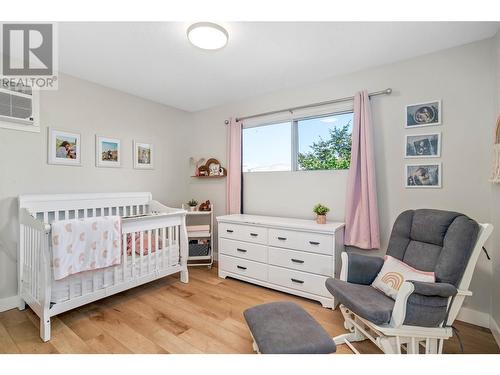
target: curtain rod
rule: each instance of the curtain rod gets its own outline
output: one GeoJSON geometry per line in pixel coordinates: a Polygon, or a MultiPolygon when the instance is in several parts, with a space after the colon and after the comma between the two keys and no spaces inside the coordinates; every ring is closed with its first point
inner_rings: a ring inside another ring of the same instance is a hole
{"type": "MultiPolygon", "coordinates": [[[[337,103],[352,100],[354,99],[354,95],[349,97],[345,97],[327,101],[319,102],[301,106],[294,107],[286,109],[271,111],[242,117],[236,118],[237,122],[258,117],[266,116],[286,112],[292,112],[296,110],[317,107],[337,103]]],[[[393,92],[391,88],[387,88],[387,89],[370,93],[367,95],[370,97],[381,95],[389,95],[393,92]]],[[[229,124],[229,120],[225,120],[225,125],[229,124]]]]}

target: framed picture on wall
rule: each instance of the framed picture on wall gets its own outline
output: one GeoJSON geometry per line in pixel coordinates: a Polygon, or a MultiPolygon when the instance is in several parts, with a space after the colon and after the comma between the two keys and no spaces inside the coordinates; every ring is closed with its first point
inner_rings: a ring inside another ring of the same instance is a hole
{"type": "Polygon", "coordinates": [[[405,113],[406,120],[405,121],[405,128],[411,128],[427,126],[440,125],[441,123],[441,100],[435,100],[422,103],[412,104],[406,106],[405,113]]]}
{"type": "Polygon", "coordinates": [[[48,130],[48,164],[62,165],[81,166],[81,134],[50,128],[48,130]]]}
{"type": "Polygon", "coordinates": [[[96,135],[96,167],[112,167],[119,168],[121,165],[121,143],[120,139],[112,138],[105,137],[96,135]]]}
{"type": "Polygon", "coordinates": [[[441,133],[434,133],[430,134],[412,134],[406,135],[405,148],[405,158],[424,158],[440,157],[441,153],[441,133]]]}
{"type": "Polygon", "coordinates": [[[442,172],[441,163],[425,163],[420,164],[405,164],[405,188],[441,188],[442,172]]]}
{"type": "Polygon", "coordinates": [[[134,154],[134,168],[139,169],[153,169],[154,155],[154,151],[153,144],[149,143],[143,143],[135,141],[133,142],[134,154]]]}

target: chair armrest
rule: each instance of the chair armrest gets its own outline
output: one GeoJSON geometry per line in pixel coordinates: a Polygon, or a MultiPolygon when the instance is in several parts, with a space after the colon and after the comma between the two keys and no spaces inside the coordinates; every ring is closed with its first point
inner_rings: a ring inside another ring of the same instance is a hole
{"type": "Polygon", "coordinates": [[[429,296],[450,297],[457,295],[457,289],[454,285],[447,283],[442,283],[424,282],[418,281],[408,280],[408,282],[412,283],[414,287],[413,293],[425,296],[429,296]]]}
{"type": "Polygon", "coordinates": [[[353,253],[344,252],[341,254],[342,260],[342,268],[340,278],[341,280],[352,283],[366,285],[370,285],[378,274],[384,262],[383,258],[353,253]]]}
{"type": "Polygon", "coordinates": [[[421,296],[432,298],[433,297],[438,297],[447,298],[452,297],[457,294],[457,290],[455,286],[447,283],[435,283],[406,280],[401,286],[396,297],[390,324],[394,327],[400,327],[405,321],[408,298],[413,294],[417,294],[421,296]]]}

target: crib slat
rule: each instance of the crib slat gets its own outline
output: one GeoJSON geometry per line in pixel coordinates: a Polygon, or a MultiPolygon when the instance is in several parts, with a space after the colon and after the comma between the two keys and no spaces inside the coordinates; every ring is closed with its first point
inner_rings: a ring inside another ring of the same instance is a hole
{"type": "Polygon", "coordinates": [[[168,266],[172,265],[171,264],[171,260],[170,260],[173,253],[173,234],[174,232],[172,227],[169,227],[168,229],[168,233],[169,251],[168,262],[168,266]]]}
{"type": "Polygon", "coordinates": [[[144,249],[144,231],[141,231],[140,234],[139,238],[140,238],[140,255],[139,271],[139,275],[142,276],[143,272],[143,267],[144,249]]]}
{"type": "Polygon", "coordinates": [[[122,264],[123,282],[127,281],[126,280],[126,275],[127,259],[128,255],[127,254],[128,245],[127,244],[127,234],[124,233],[122,236],[122,258],[123,256],[122,264]]]}
{"type": "Polygon", "coordinates": [[[36,262],[36,253],[34,248],[33,239],[33,231],[31,227],[29,229],[29,245],[32,252],[32,263],[30,271],[31,277],[31,281],[30,290],[31,295],[35,297],[34,292],[35,274],[36,270],[35,266],[36,262]]]}
{"type": "Polygon", "coordinates": [[[151,271],[151,267],[152,249],[152,240],[151,235],[152,237],[152,231],[150,230],[149,229],[147,233],[148,235],[148,273],[152,272],[151,271]]]}
{"type": "Polygon", "coordinates": [[[132,235],[132,277],[135,278],[136,274],[136,269],[135,265],[136,265],[135,259],[136,243],[136,232],[133,232],[132,235]]]}
{"type": "Polygon", "coordinates": [[[159,258],[158,254],[160,250],[159,247],[159,234],[160,236],[159,230],[161,229],[157,228],[155,230],[155,249],[156,247],[155,256],[155,270],[158,270],[159,268],[159,258]]]}
{"type": "Polygon", "coordinates": [[[175,261],[175,265],[180,264],[180,226],[176,226],[176,250],[175,254],[176,258],[175,261]]]}
{"type": "Polygon", "coordinates": [[[162,268],[166,268],[165,265],[165,256],[167,243],[166,240],[167,236],[166,235],[166,229],[164,226],[161,230],[162,234],[162,260],[161,262],[162,268]]]}

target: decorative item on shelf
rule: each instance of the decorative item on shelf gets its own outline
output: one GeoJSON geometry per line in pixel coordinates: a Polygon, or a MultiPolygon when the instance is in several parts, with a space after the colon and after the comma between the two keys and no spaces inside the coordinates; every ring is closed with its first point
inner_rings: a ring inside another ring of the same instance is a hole
{"type": "Polygon", "coordinates": [[[313,211],[313,212],[317,214],[316,221],[319,224],[326,224],[326,215],[330,210],[329,208],[325,206],[320,203],[314,206],[313,211]]]}
{"type": "Polygon", "coordinates": [[[205,158],[195,159],[194,157],[190,157],[190,163],[193,164],[194,164],[195,168],[194,172],[194,176],[199,176],[199,168],[205,160],[205,158]]]}
{"type": "Polygon", "coordinates": [[[490,181],[494,183],[500,183],[500,114],[497,118],[496,129],[495,133],[494,146],[494,156],[493,167],[491,176],[490,181]]]}
{"type": "Polygon", "coordinates": [[[227,176],[227,172],[225,168],[223,168],[218,160],[214,158],[210,158],[204,165],[198,166],[194,176],[192,177],[223,177],[227,176]]]}
{"type": "Polygon", "coordinates": [[[196,199],[191,199],[191,200],[187,202],[190,211],[195,211],[196,209],[197,204],[198,206],[198,201],[194,200],[196,199]]]}
{"type": "Polygon", "coordinates": [[[211,205],[210,200],[204,201],[206,202],[201,203],[198,210],[201,211],[210,211],[211,209],[211,205]]]}

